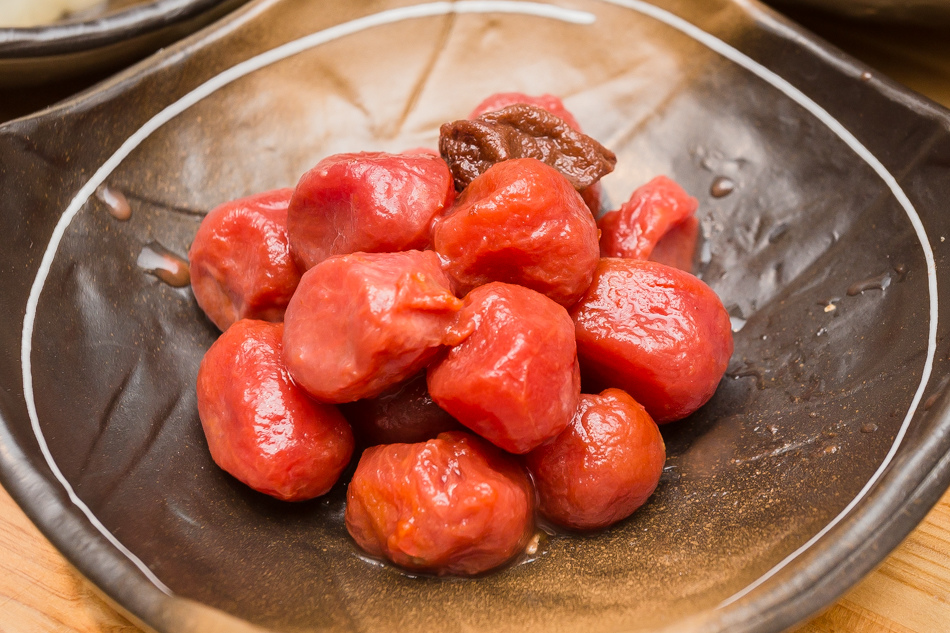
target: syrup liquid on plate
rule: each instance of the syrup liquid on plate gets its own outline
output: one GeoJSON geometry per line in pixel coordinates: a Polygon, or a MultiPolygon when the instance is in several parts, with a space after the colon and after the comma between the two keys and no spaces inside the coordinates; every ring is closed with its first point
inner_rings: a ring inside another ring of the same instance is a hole
{"type": "Polygon", "coordinates": [[[120,221],[126,221],[130,219],[131,215],[131,207],[125,195],[120,191],[104,185],[96,189],[96,197],[104,203],[108,208],[111,215],[116,219],[120,221]]]}
{"type": "Polygon", "coordinates": [[[190,272],[188,262],[183,258],[173,253],[157,242],[153,241],[144,246],[137,259],[137,265],[145,271],[171,286],[177,288],[188,286],[190,282],[190,272]]]}
{"type": "Polygon", "coordinates": [[[733,192],[735,188],[735,182],[730,178],[723,176],[718,176],[713,181],[710,187],[710,194],[715,198],[721,198],[726,196],[733,192]]]}

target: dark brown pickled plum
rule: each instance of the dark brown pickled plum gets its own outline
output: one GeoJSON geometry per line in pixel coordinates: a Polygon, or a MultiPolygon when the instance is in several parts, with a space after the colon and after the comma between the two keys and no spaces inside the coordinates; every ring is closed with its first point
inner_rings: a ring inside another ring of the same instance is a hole
{"type": "Polygon", "coordinates": [[[526,474],[516,460],[487,443],[465,432],[449,432],[425,443],[380,445],[364,451],[348,488],[345,520],[348,531],[359,546],[372,555],[384,558],[406,569],[442,575],[449,574],[469,576],[488,571],[510,560],[523,549],[534,530],[534,493],[526,474]]]}
{"type": "Polygon", "coordinates": [[[471,333],[428,369],[428,383],[430,394],[436,403],[464,425],[503,449],[513,453],[525,453],[561,432],[570,421],[576,408],[580,392],[580,380],[576,357],[573,322],[564,308],[546,297],[527,288],[495,282],[475,289],[465,299],[465,306],[459,315],[458,331],[471,333]]]}
{"type": "Polygon", "coordinates": [[[290,254],[287,232],[287,211],[292,189],[283,189],[263,193],[225,203],[214,209],[203,219],[189,251],[191,283],[196,301],[212,322],[223,331],[240,318],[248,318],[279,322],[300,278],[300,273],[290,254]]]}
{"type": "Polygon", "coordinates": [[[631,259],[604,258],[599,264],[593,281],[585,296],[570,311],[575,322],[578,353],[585,379],[600,388],[615,387],[626,391],[646,409],[658,424],[685,417],[703,405],[713,395],[726,369],[733,347],[729,316],[715,292],[693,275],[658,263],[631,259]]]}
{"type": "Polygon", "coordinates": [[[539,498],[539,512],[556,524],[576,530],[586,530],[604,528],[627,517],[646,502],[657,486],[665,464],[665,446],[657,425],[642,406],[622,390],[608,389],[597,395],[583,394],[571,424],[555,438],[527,454],[524,459],[532,474],[539,498]]]}
{"type": "Polygon", "coordinates": [[[591,186],[613,170],[617,159],[614,153],[544,108],[519,102],[495,111],[487,112],[474,120],[461,120],[444,124],[440,128],[439,151],[454,176],[456,190],[461,191],[493,165],[505,161],[522,158],[534,158],[556,169],[578,190],[591,186]]]}
{"type": "Polygon", "coordinates": [[[581,126],[571,112],[567,110],[560,98],[554,95],[546,94],[534,96],[518,92],[509,92],[505,93],[496,93],[486,98],[469,114],[468,119],[476,119],[487,113],[497,111],[509,106],[517,104],[527,104],[542,108],[564,121],[569,126],[578,132],[582,132],[581,126]]]}
{"type": "Polygon", "coordinates": [[[293,379],[313,397],[323,402],[340,403],[376,396],[386,389],[407,379],[422,370],[450,335],[449,329],[463,303],[450,292],[450,283],[441,269],[438,256],[430,251],[407,251],[396,253],[358,253],[331,257],[305,272],[285,314],[284,359],[293,379]]]}
{"type": "Polygon", "coordinates": [[[641,259],[648,259],[656,245],[669,230],[693,215],[698,206],[698,201],[689,195],[674,181],[664,176],[659,176],[634,191],[628,201],[619,209],[605,214],[597,224],[602,232],[600,240],[602,256],[641,259]]]}
{"type": "Polygon", "coordinates": [[[301,268],[306,270],[330,256],[358,252],[389,252],[426,249],[429,245],[431,224],[434,218],[451,205],[455,196],[453,180],[447,166],[438,156],[425,152],[415,151],[401,154],[368,152],[333,155],[322,160],[302,177],[293,193],[288,214],[288,233],[293,254],[301,268]]]}
{"type": "Polygon", "coordinates": [[[461,294],[488,282],[497,281],[525,286],[548,296],[564,306],[570,306],[583,294],[590,282],[599,257],[598,233],[596,223],[581,197],[557,171],[534,159],[519,159],[496,164],[469,185],[450,212],[435,223],[432,244],[443,260],[445,269],[461,294]]]}
{"type": "MultiPolygon", "coordinates": [[[[484,114],[502,109],[508,106],[522,103],[536,106],[546,110],[562,120],[570,127],[578,132],[583,132],[582,128],[571,112],[567,110],[560,98],[549,94],[534,96],[516,92],[493,94],[484,100],[469,114],[468,119],[476,119],[484,114]]],[[[593,214],[597,215],[600,211],[602,196],[602,188],[599,181],[590,186],[580,190],[583,199],[593,214]]]]}
{"type": "Polygon", "coordinates": [[[435,403],[428,391],[425,371],[408,380],[388,389],[378,396],[340,405],[340,410],[352,426],[358,441],[367,446],[395,443],[416,443],[432,439],[443,432],[463,429],[461,425],[435,403]]]}
{"type": "Polygon", "coordinates": [[[351,429],[335,406],[315,402],[293,383],[281,360],[281,345],[283,325],[247,319],[236,322],[212,345],[202,360],[197,378],[197,394],[199,415],[212,457],[221,468],[255,490],[288,501],[306,500],[327,493],[350,460],[354,445],[351,429]]]}

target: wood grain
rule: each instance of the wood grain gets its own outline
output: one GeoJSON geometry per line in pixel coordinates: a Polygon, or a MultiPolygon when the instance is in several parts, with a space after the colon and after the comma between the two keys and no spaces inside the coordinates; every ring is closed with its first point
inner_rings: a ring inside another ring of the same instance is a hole
{"type": "MultiPolygon", "coordinates": [[[[871,574],[824,614],[796,629],[794,633],[947,633],[950,629],[950,495],[949,491],[904,543],[871,574]]],[[[4,490],[0,487],[0,633],[142,633],[139,629],[119,614],[98,596],[88,582],[74,571],[32,524],[4,490]]]]}

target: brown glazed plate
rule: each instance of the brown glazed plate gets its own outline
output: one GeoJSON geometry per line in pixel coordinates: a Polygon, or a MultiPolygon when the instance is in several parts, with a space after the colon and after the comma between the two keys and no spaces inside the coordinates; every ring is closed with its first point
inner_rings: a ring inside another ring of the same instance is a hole
{"type": "Polygon", "coordinates": [[[78,569],[138,621],[161,633],[257,630],[287,631],[774,632],[786,629],[834,601],[907,535],[950,483],[947,309],[950,236],[950,113],[880,77],[752,0],[566,0],[555,2],[327,2],[266,0],[251,3],[224,20],[49,112],[0,126],[0,341],[0,473],[4,485],[38,526],[78,569]],[[551,534],[533,556],[476,580],[412,577],[359,556],[342,526],[343,484],[320,500],[290,505],[251,492],[212,464],[197,420],[194,385],[199,359],[218,333],[199,311],[188,288],[175,288],[149,272],[151,250],[185,255],[203,214],[225,200],[294,183],[305,170],[331,152],[434,146],[439,123],[463,117],[488,93],[511,90],[561,95],[587,131],[618,153],[618,168],[604,183],[614,207],[637,185],[662,172],[699,198],[702,234],[695,270],[717,291],[734,317],[736,351],[714,399],[689,419],[663,427],[670,458],[656,496],[630,519],[594,535],[551,534]],[[119,222],[96,192],[104,186],[127,197],[132,217],[119,222]],[[731,194],[715,198],[713,183],[724,176],[735,184],[731,194]]]}

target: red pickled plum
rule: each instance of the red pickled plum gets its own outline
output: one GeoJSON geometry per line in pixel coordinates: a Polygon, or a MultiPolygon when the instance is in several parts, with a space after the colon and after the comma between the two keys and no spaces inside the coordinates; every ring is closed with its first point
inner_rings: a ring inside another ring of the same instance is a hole
{"type": "Polygon", "coordinates": [[[202,221],[189,252],[191,283],[196,301],[212,322],[223,331],[240,318],[248,318],[279,322],[300,278],[300,273],[290,254],[287,233],[287,211],[292,189],[280,189],[228,202],[212,210],[202,221]]]}
{"type": "Polygon", "coordinates": [[[621,388],[643,405],[657,423],[669,422],[689,415],[712,397],[726,369],[733,347],[729,316],[715,292],[693,275],[658,263],[639,260],[606,258],[601,260],[591,286],[571,312],[575,322],[578,353],[585,378],[602,387],[621,388]]]}
{"type": "Polygon", "coordinates": [[[352,432],[347,422],[334,406],[315,402],[293,383],[281,360],[281,344],[283,325],[244,319],[236,322],[212,345],[201,362],[197,382],[198,411],[212,457],[218,466],[255,490],[288,501],[301,501],[325,494],[334,484],[349,461],[354,447],[352,432]]]}
{"type": "Polygon", "coordinates": [[[595,221],[581,197],[558,171],[531,158],[506,161],[493,166],[472,182],[460,196],[454,208],[434,225],[433,245],[443,260],[445,269],[462,294],[491,280],[526,286],[548,296],[564,306],[571,306],[588,287],[599,257],[598,233],[595,221]]]}
{"type": "Polygon", "coordinates": [[[375,396],[422,370],[451,334],[449,330],[463,304],[449,291],[450,283],[441,269],[438,256],[432,251],[407,251],[396,253],[358,253],[331,257],[305,272],[285,314],[284,359],[293,378],[313,397],[323,402],[342,403],[375,396]]]}
{"type": "Polygon", "coordinates": [[[428,369],[428,383],[430,394],[436,403],[464,425],[503,449],[513,453],[526,453],[561,432],[569,423],[576,408],[580,392],[580,378],[577,363],[573,324],[566,310],[543,295],[523,287],[495,282],[475,289],[465,299],[465,306],[459,315],[459,331],[470,329],[471,333],[428,369]]]}
{"type": "Polygon", "coordinates": [[[539,507],[541,514],[556,524],[573,529],[584,530],[604,528],[627,517],[644,504],[656,488],[662,473],[665,460],[665,446],[657,425],[642,406],[622,390],[608,388],[599,395],[581,395],[580,403],[570,426],[555,438],[527,454],[525,460],[533,476],[540,502],[539,507]]]}
{"type": "Polygon", "coordinates": [[[670,228],[657,243],[650,256],[649,260],[676,268],[688,272],[692,272],[694,256],[699,236],[699,220],[694,216],[690,216],[678,224],[670,228]]]}
{"type": "Polygon", "coordinates": [[[358,545],[371,555],[383,557],[409,570],[440,574],[470,576],[490,570],[510,560],[524,548],[534,529],[534,494],[527,476],[516,460],[483,441],[465,432],[449,432],[425,443],[383,445],[370,448],[363,453],[348,489],[345,516],[347,529],[358,545]]]}
{"type": "Polygon", "coordinates": [[[452,430],[461,430],[462,426],[432,400],[427,388],[425,371],[405,382],[388,389],[376,397],[340,405],[340,410],[351,424],[357,439],[367,446],[381,444],[422,442],[434,438],[441,433],[452,430]]]}
{"type": "Polygon", "coordinates": [[[427,248],[429,244],[431,224],[434,218],[451,205],[455,196],[453,180],[446,164],[437,156],[424,152],[415,151],[401,154],[374,152],[339,154],[325,158],[301,178],[293,194],[288,213],[288,230],[292,251],[302,269],[306,270],[330,256],[358,252],[389,252],[427,248]]]}
{"type": "Polygon", "coordinates": [[[698,201],[689,195],[674,181],[664,176],[658,176],[633,192],[629,200],[618,210],[605,214],[597,224],[602,232],[600,240],[601,254],[605,257],[620,257],[638,259],[648,259],[657,243],[671,228],[693,215],[698,206],[698,201]]]}

